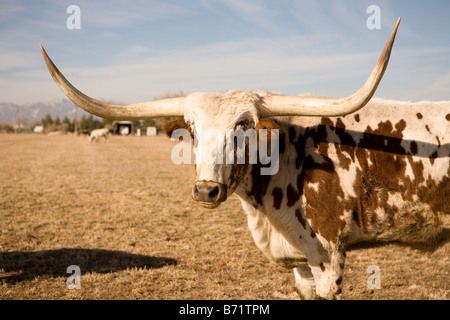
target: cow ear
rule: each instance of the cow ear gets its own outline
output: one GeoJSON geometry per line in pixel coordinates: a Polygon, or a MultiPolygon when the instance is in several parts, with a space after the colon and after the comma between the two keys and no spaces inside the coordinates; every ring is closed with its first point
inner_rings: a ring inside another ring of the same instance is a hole
{"type": "Polygon", "coordinates": [[[272,136],[271,131],[271,130],[275,129],[278,130],[279,135],[281,135],[281,128],[277,123],[272,120],[268,119],[260,119],[260,121],[256,124],[255,128],[258,138],[260,133],[259,130],[264,129],[268,130],[267,131],[267,140],[270,141],[272,136]]]}
{"type": "Polygon", "coordinates": [[[163,129],[166,134],[170,139],[171,137],[173,132],[178,129],[188,129],[188,125],[187,124],[184,120],[180,119],[179,120],[175,120],[168,123],[164,125],[163,129]]]}

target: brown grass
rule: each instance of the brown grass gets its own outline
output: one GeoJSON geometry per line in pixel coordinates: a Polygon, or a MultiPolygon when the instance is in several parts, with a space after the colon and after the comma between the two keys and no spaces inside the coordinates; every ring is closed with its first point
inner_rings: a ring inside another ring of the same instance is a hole
{"type": "MultiPolygon", "coordinates": [[[[218,209],[208,210],[197,206],[190,197],[194,176],[193,168],[187,165],[175,166],[170,159],[170,151],[174,144],[163,137],[112,137],[110,143],[89,143],[86,138],[73,136],[0,135],[0,299],[295,299],[292,273],[268,261],[253,243],[239,200],[234,196],[218,209]],[[81,290],[69,290],[66,286],[68,265],[78,265],[81,270],[81,290]]],[[[450,246],[446,245],[433,253],[424,253],[414,249],[391,245],[383,247],[351,251],[347,255],[344,299],[450,299],[450,246]],[[368,276],[366,272],[368,265],[378,265],[381,270],[381,290],[370,290],[365,286],[368,276]]]]}

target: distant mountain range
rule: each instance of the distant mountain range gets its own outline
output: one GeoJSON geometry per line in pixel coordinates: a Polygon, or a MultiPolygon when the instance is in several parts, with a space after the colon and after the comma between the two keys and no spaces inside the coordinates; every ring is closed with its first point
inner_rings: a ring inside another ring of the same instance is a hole
{"type": "Polygon", "coordinates": [[[15,124],[16,114],[17,112],[21,123],[25,125],[30,125],[38,122],[48,114],[51,116],[54,121],[58,116],[61,121],[67,116],[71,122],[75,116],[75,107],[77,110],[77,119],[80,120],[83,115],[87,117],[90,114],[75,105],[72,101],[62,98],[64,99],[57,99],[45,102],[39,102],[30,104],[22,105],[11,103],[0,103],[0,123],[7,122],[12,125],[15,124]]]}

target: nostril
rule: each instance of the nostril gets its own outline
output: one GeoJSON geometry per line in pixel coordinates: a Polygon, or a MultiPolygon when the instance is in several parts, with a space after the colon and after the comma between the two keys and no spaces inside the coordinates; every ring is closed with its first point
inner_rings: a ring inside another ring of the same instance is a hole
{"type": "Polygon", "coordinates": [[[209,181],[199,181],[192,187],[192,197],[195,201],[199,202],[203,205],[210,205],[216,207],[222,202],[226,200],[226,186],[215,182],[209,181]]]}
{"type": "Polygon", "coordinates": [[[210,199],[214,199],[217,198],[217,197],[219,193],[219,187],[215,186],[216,187],[213,187],[211,191],[210,191],[208,195],[210,199]]]}
{"type": "Polygon", "coordinates": [[[194,187],[194,188],[193,192],[194,190],[194,195],[198,197],[199,195],[200,197],[200,193],[196,184],[194,187]]]}

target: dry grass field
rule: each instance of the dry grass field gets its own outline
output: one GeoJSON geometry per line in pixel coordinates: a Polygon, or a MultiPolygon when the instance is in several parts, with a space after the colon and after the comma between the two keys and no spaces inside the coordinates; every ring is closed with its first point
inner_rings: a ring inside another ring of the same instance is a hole
{"type": "MultiPolygon", "coordinates": [[[[194,177],[193,167],[185,165],[175,166],[169,158],[174,143],[163,137],[111,137],[110,142],[89,143],[85,137],[68,136],[0,135],[0,299],[298,299],[293,289],[293,272],[269,262],[256,247],[247,228],[246,218],[235,195],[216,210],[204,209],[195,204],[190,195],[194,177]],[[68,290],[66,268],[75,264],[81,268],[81,290],[68,290]]],[[[348,251],[343,299],[450,299],[450,247],[448,243],[434,252],[424,252],[395,245],[348,251]],[[381,289],[369,290],[366,284],[369,276],[366,272],[369,265],[378,265],[381,271],[381,289]]]]}

